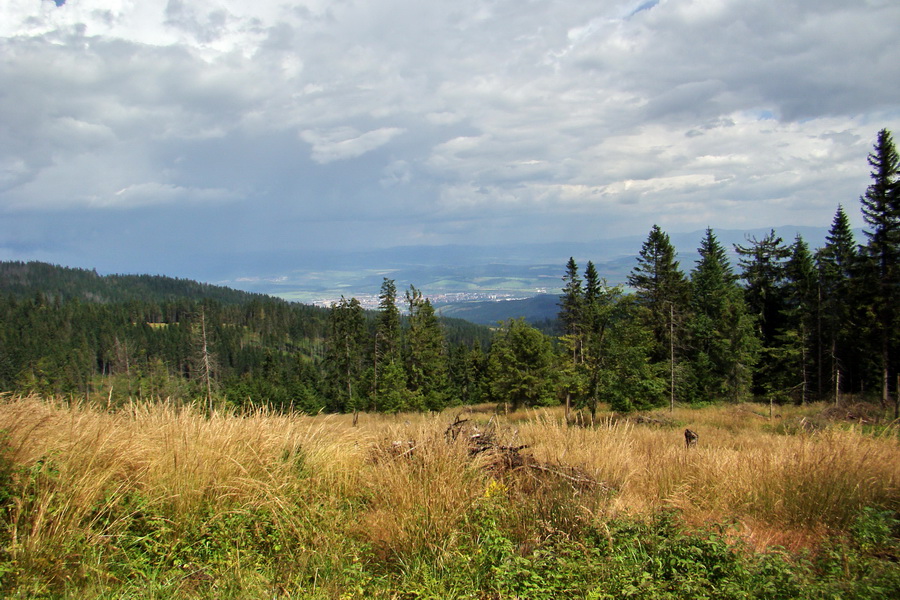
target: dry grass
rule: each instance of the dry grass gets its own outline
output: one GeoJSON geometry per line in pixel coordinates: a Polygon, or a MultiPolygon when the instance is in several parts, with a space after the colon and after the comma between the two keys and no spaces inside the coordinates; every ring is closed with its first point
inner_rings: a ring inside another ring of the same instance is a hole
{"type": "Polygon", "coordinates": [[[662,423],[657,425],[635,425],[639,419],[601,421],[596,428],[565,428],[557,412],[547,412],[520,427],[520,432],[542,459],[577,465],[619,492],[603,507],[607,514],[645,515],[666,507],[677,508],[689,522],[737,523],[742,534],[760,548],[775,544],[795,548],[812,544],[825,533],[844,530],[866,505],[900,509],[900,444],[897,437],[865,435],[859,426],[850,425],[788,435],[777,433],[785,423],[795,423],[806,414],[822,413],[823,407],[780,407],[773,419],[767,418],[768,408],[753,404],[658,412],[646,421],[662,423]],[[683,430],[686,425],[700,434],[700,445],[689,449],[684,446],[683,430]]]}
{"type": "Polygon", "coordinates": [[[355,428],[349,416],[306,417],[274,415],[261,410],[244,415],[217,414],[209,418],[193,408],[162,403],[134,406],[112,413],[95,407],[66,405],[31,397],[7,397],[0,404],[0,430],[5,430],[19,490],[9,509],[10,556],[20,569],[65,569],[65,561],[78,562],[81,557],[60,555],[60,548],[76,548],[82,543],[114,545],[138,511],[153,511],[177,530],[203,515],[208,522],[233,513],[270,513],[284,536],[298,540],[294,561],[313,570],[343,551],[349,538],[365,543],[386,562],[423,553],[451,553],[472,509],[497,477],[504,477],[512,522],[521,543],[537,542],[541,536],[571,533],[582,523],[622,516],[641,518],[664,508],[677,508],[688,522],[736,524],[736,531],[760,548],[774,544],[796,547],[813,545],[824,533],[844,530],[864,506],[900,509],[900,448],[896,435],[875,437],[852,426],[791,435],[776,434],[778,423],[799,416],[795,408],[771,421],[758,406],[729,406],[658,413],[661,424],[643,425],[623,420],[603,419],[594,427],[567,427],[557,409],[516,414],[513,419],[498,418],[497,436],[510,445],[524,445],[541,470],[527,467],[501,474],[487,470],[485,459],[469,457],[465,440],[448,441],[444,433],[458,410],[446,415],[363,416],[355,428]],[[686,425],[700,433],[700,445],[687,450],[681,433],[686,425]],[[577,486],[565,472],[581,473],[598,485],[577,486]]]}

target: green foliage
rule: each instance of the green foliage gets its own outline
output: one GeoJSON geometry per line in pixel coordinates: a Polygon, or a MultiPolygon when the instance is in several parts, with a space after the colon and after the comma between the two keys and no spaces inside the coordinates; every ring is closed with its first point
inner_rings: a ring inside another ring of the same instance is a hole
{"type": "Polygon", "coordinates": [[[450,375],[452,390],[452,398],[464,405],[475,404],[485,401],[487,392],[485,388],[486,376],[486,357],[479,343],[469,347],[465,344],[459,344],[451,349],[450,364],[450,375]]]}
{"type": "MultiPolygon", "coordinates": [[[[777,548],[757,555],[741,544],[730,541],[724,527],[687,528],[675,513],[659,513],[649,522],[616,520],[585,527],[577,538],[549,536],[541,543],[526,548],[516,543],[503,523],[513,509],[506,498],[484,497],[474,507],[469,522],[473,538],[455,554],[438,557],[435,562],[411,561],[406,569],[389,579],[410,598],[449,598],[480,597],[501,598],[680,599],[764,599],[871,598],[894,597],[900,584],[900,575],[890,562],[873,559],[844,546],[817,556],[788,554],[777,548]]],[[[379,591],[392,586],[387,582],[366,592],[377,596],[379,591]]]]}
{"type": "Polygon", "coordinates": [[[40,262],[0,261],[0,290],[19,300],[32,299],[39,292],[48,305],[56,301],[78,300],[82,302],[109,304],[150,302],[160,304],[182,301],[210,300],[223,305],[242,305],[254,301],[268,301],[272,299],[263,295],[187,280],[162,276],[142,275],[113,275],[101,276],[94,270],[63,267],[40,262]]]}
{"type": "Polygon", "coordinates": [[[559,403],[555,396],[556,356],[550,339],[539,331],[529,326],[522,319],[508,321],[496,335],[488,360],[488,378],[492,400],[500,404],[507,405],[513,410],[523,406],[545,406],[559,403]]]}
{"type": "Polygon", "coordinates": [[[349,300],[342,297],[340,302],[332,304],[329,322],[329,334],[327,340],[327,362],[332,389],[333,411],[351,411],[360,409],[364,402],[361,398],[360,380],[364,367],[365,356],[363,349],[365,334],[365,319],[362,307],[356,297],[349,300]]]}
{"type": "Polygon", "coordinates": [[[581,350],[582,338],[584,330],[584,321],[585,299],[582,284],[574,258],[570,258],[566,266],[566,273],[563,278],[565,285],[563,289],[563,294],[560,299],[560,306],[559,319],[562,323],[566,335],[572,336],[575,342],[572,346],[573,355],[576,361],[581,350]]]}
{"type": "Polygon", "coordinates": [[[761,349],[760,369],[755,373],[753,393],[770,395],[783,393],[783,366],[778,360],[780,343],[778,339],[786,325],[787,294],[784,283],[787,277],[786,263],[791,251],[773,230],[762,239],[750,238],[748,247],[737,245],[735,249],[740,257],[741,276],[746,285],[745,298],[749,311],[755,318],[761,349]]]}
{"type": "Polygon", "coordinates": [[[670,241],[669,236],[654,224],[642,247],[637,260],[637,264],[628,277],[628,285],[634,288],[638,303],[648,310],[641,313],[641,317],[654,333],[655,345],[653,349],[653,362],[663,362],[670,359],[671,343],[678,343],[671,339],[676,328],[674,320],[678,317],[679,331],[687,313],[690,288],[676,258],[676,252],[670,241]]]}
{"type": "MultiPolygon", "coordinates": [[[[824,246],[816,254],[820,294],[819,313],[821,317],[821,327],[818,331],[819,354],[825,356],[818,364],[820,374],[817,384],[820,392],[834,390],[839,383],[839,372],[851,373],[860,371],[861,343],[865,336],[860,336],[860,329],[864,320],[861,313],[861,303],[855,300],[860,292],[855,282],[860,260],[849,218],[841,205],[836,212],[824,246]]],[[[844,385],[848,381],[845,374],[844,385]]]]}
{"type": "Polygon", "coordinates": [[[722,398],[735,402],[745,399],[749,395],[750,373],[756,359],[756,339],[751,318],[747,311],[742,290],[738,287],[725,251],[711,230],[707,229],[706,235],[698,249],[701,257],[691,275],[691,303],[693,314],[689,325],[694,399],[702,402],[722,398]]]}
{"type": "MultiPolygon", "coordinates": [[[[0,288],[10,294],[0,296],[0,390],[84,399],[116,407],[134,400],[165,398],[186,402],[207,396],[203,357],[214,358],[209,381],[215,406],[267,405],[282,410],[297,410],[312,414],[324,410],[376,409],[384,405],[396,410],[443,406],[454,400],[445,376],[437,376],[440,386],[420,381],[414,393],[407,390],[407,374],[379,370],[370,354],[374,346],[383,362],[393,356],[400,362],[401,337],[386,345],[382,334],[373,335],[374,321],[350,298],[343,307],[358,334],[341,355],[331,343],[335,332],[332,311],[252,294],[227,294],[221,289],[185,281],[162,278],[104,278],[90,272],[38,264],[0,263],[0,288]],[[378,391],[389,401],[377,402],[375,372],[379,372],[378,391]],[[205,353],[200,342],[205,324],[208,344],[205,353]],[[349,365],[352,398],[348,397],[346,372],[349,365]],[[207,292],[226,301],[220,302],[202,296],[207,292]],[[34,291],[38,286],[47,286],[47,293],[34,291]],[[380,377],[382,372],[392,376],[389,382],[380,377]],[[128,292],[130,284],[141,293],[128,292]]],[[[456,320],[437,320],[429,303],[430,314],[426,331],[439,332],[456,344],[485,345],[491,330],[456,320]]],[[[394,305],[391,334],[402,334],[399,312],[394,305]]],[[[469,385],[474,401],[480,400],[479,384],[469,385]]],[[[446,349],[441,345],[441,360],[447,362],[446,349]]]]}
{"type": "Polygon", "coordinates": [[[415,404],[432,411],[439,411],[446,407],[449,400],[450,384],[448,373],[448,355],[445,336],[432,305],[428,299],[424,298],[419,290],[412,286],[407,293],[409,308],[408,352],[407,357],[408,386],[412,396],[420,398],[415,404]]]}
{"type": "Polygon", "coordinates": [[[885,552],[893,552],[896,557],[900,550],[900,520],[896,512],[878,509],[874,507],[865,507],[859,514],[850,529],[853,540],[862,552],[866,553],[885,552]]]}
{"type": "MultiPolygon", "coordinates": [[[[870,284],[865,303],[871,312],[870,327],[873,335],[872,343],[879,357],[881,401],[887,405],[894,377],[900,370],[898,324],[898,313],[897,306],[900,302],[900,225],[900,159],[890,131],[882,129],[878,134],[875,146],[868,157],[872,182],[860,200],[864,220],[868,227],[864,232],[869,241],[863,250],[861,265],[862,276],[870,284]]],[[[895,406],[895,416],[900,416],[900,399],[895,406]]]]}
{"type": "Polygon", "coordinates": [[[607,285],[590,261],[582,276],[573,257],[565,265],[558,323],[563,335],[553,340],[506,325],[486,358],[490,330],[436,317],[435,309],[416,287],[408,291],[409,319],[400,317],[395,281],[384,278],[376,314],[367,316],[355,300],[343,300],[330,311],[188,281],[152,276],[100,276],[95,272],[36,263],[0,263],[0,389],[107,402],[112,408],[134,398],[208,399],[210,406],[260,404],[305,412],[371,410],[439,410],[449,405],[493,399],[516,406],[554,404],[562,399],[593,412],[605,400],[616,412],[656,406],[668,400],[701,403],[723,399],[739,402],[754,394],[777,402],[838,399],[841,394],[881,390],[881,402],[900,417],[900,394],[896,389],[900,367],[900,300],[900,161],[890,131],[881,130],[869,159],[872,181],[860,199],[868,244],[857,249],[847,215],[839,206],[824,247],[813,254],[799,236],[790,247],[774,232],[736,247],[743,285],[739,286],[725,250],[708,229],[699,249],[701,259],[686,280],[668,235],[654,224],[627,279],[633,294],[607,285]],[[198,338],[209,341],[198,354],[198,338]]]}

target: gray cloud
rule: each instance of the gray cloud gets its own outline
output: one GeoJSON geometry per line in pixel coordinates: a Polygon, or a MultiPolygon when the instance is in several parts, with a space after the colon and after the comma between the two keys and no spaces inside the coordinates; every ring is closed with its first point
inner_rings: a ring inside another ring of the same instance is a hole
{"type": "Polygon", "coordinates": [[[787,224],[827,226],[838,202],[851,205],[867,185],[866,157],[878,128],[900,126],[900,66],[889,52],[900,16],[897,3],[793,0],[777,3],[689,0],[578,2],[568,0],[420,2],[408,0],[279,3],[224,0],[64,3],[11,0],[0,9],[0,210],[0,258],[56,257],[61,262],[99,263],[117,255],[122,271],[142,254],[111,250],[139,239],[154,255],[184,266],[184,256],[254,256],[406,244],[579,240],[646,232],[654,221],[674,231],[787,224]],[[171,222],[188,217],[201,236],[171,222]]]}

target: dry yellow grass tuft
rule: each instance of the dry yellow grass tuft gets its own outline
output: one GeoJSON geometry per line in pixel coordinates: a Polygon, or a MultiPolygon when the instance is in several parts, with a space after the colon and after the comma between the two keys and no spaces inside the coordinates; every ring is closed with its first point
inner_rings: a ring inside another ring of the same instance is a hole
{"type": "MultiPolygon", "coordinates": [[[[133,514],[127,504],[140,497],[142,510],[163,514],[174,528],[200,514],[211,520],[236,512],[264,511],[308,553],[293,559],[311,563],[338,552],[348,536],[369,544],[382,559],[393,560],[423,552],[450,553],[474,506],[484,495],[504,495],[521,544],[537,536],[576,530],[580,523],[622,516],[643,517],[665,508],[678,509],[687,521],[735,524],[737,532],[761,548],[773,544],[795,547],[814,544],[824,532],[844,530],[864,506],[900,509],[900,447],[896,436],[871,436],[852,426],[786,435],[777,432],[778,422],[800,416],[800,409],[782,408],[783,416],[770,421],[764,408],[748,405],[662,412],[645,421],[602,419],[593,427],[565,426],[560,409],[533,411],[493,419],[497,439],[508,446],[524,446],[533,463],[497,474],[483,456],[471,457],[465,436],[452,441],[444,434],[459,409],[440,415],[363,415],[355,428],[350,416],[285,416],[259,410],[246,414],[219,413],[209,417],[191,407],[164,403],[133,405],[113,413],[91,406],[74,406],[33,397],[11,397],[0,402],[0,429],[6,433],[10,459],[18,466],[15,495],[9,514],[10,554],[18,564],[40,569],[56,549],[74,546],[76,540],[112,545],[133,514]],[[700,433],[699,446],[686,449],[682,433],[686,425],[700,433]]],[[[483,427],[491,415],[479,415],[483,427]]]]}

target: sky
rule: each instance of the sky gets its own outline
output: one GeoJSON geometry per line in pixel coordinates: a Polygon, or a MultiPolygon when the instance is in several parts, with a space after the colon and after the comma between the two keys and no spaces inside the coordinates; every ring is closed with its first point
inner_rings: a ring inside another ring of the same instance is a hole
{"type": "Polygon", "coordinates": [[[161,274],[201,279],[242,274],[340,252],[414,245],[466,245],[580,241],[646,234],[654,223],[669,232],[778,226],[829,226],[839,203],[860,227],[859,200],[869,182],[868,156],[880,128],[900,131],[900,62],[895,51],[900,12],[897,0],[427,0],[4,0],[0,5],[0,260],[39,260],[108,272],[161,274]]]}

